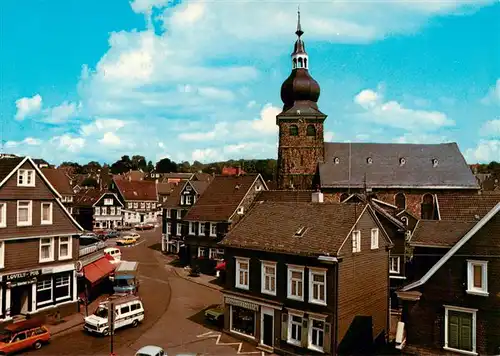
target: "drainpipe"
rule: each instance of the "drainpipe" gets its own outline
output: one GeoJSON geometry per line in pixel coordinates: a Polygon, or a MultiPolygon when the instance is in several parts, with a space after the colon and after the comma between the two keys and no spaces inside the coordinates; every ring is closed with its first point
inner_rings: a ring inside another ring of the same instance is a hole
{"type": "Polygon", "coordinates": [[[335,282],[335,287],[336,293],[335,291],[336,296],[335,301],[335,307],[334,305],[335,310],[334,331],[334,344],[333,355],[337,355],[338,345],[338,313],[339,307],[338,309],[339,288],[339,263],[336,263],[335,267],[336,271],[335,282]]]}

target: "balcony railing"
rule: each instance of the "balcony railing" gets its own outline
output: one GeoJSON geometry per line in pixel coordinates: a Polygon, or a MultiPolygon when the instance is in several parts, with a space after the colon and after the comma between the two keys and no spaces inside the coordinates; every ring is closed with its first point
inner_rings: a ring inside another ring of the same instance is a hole
{"type": "Polygon", "coordinates": [[[106,248],[106,244],[104,242],[100,241],[99,242],[89,245],[80,247],[79,252],[79,257],[80,257],[91,254],[98,251],[103,249],[106,248]]]}

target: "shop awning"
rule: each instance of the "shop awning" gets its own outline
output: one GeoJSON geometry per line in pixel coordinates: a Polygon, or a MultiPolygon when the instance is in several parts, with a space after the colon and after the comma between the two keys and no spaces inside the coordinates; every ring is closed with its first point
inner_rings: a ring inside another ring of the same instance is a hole
{"type": "Polygon", "coordinates": [[[108,259],[104,256],[96,261],[84,267],[84,276],[92,285],[96,284],[104,278],[108,276],[112,272],[114,271],[115,267],[114,265],[110,263],[108,259]]]}
{"type": "Polygon", "coordinates": [[[119,280],[122,279],[126,280],[129,279],[134,279],[134,276],[132,275],[119,275],[115,276],[115,279],[119,280]]]}

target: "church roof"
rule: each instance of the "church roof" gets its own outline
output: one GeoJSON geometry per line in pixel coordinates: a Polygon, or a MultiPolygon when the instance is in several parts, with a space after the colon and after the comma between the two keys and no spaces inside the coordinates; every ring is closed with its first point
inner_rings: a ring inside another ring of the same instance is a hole
{"type": "Polygon", "coordinates": [[[479,189],[478,184],[472,172],[461,153],[456,143],[430,144],[361,143],[331,143],[325,143],[325,161],[319,164],[320,183],[322,188],[361,188],[365,186],[372,188],[448,188],[479,189]]]}

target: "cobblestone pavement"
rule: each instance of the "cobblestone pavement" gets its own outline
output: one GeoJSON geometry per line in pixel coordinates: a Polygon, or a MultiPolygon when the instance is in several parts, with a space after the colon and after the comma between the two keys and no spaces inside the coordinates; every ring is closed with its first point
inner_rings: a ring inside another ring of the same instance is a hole
{"type": "MultiPolygon", "coordinates": [[[[139,261],[140,294],[145,307],[145,320],[136,328],[117,329],[114,338],[114,351],[117,356],[133,355],[141,346],[154,345],[162,346],[170,356],[185,352],[207,355],[235,355],[239,354],[262,355],[251,344],[241,342],[223,333],[219,338],[220,332],[214,327],[205,323],[203,315],[206,308],[221,302],[221,295],[218,290],[181,278],[174,268],[167,264],[167,259],[160,253],[160,230],[139,232],[142,238],[137,246],[122,249],[122,259],[130,261],[139,261]]],[[[110,355],[110,338],[89,335],[83,331],[82,327],[76,327],[54,337],[50,344],[37,351],[31,351],[22,353],[38,356],[47,355],[110,355]]]]}

